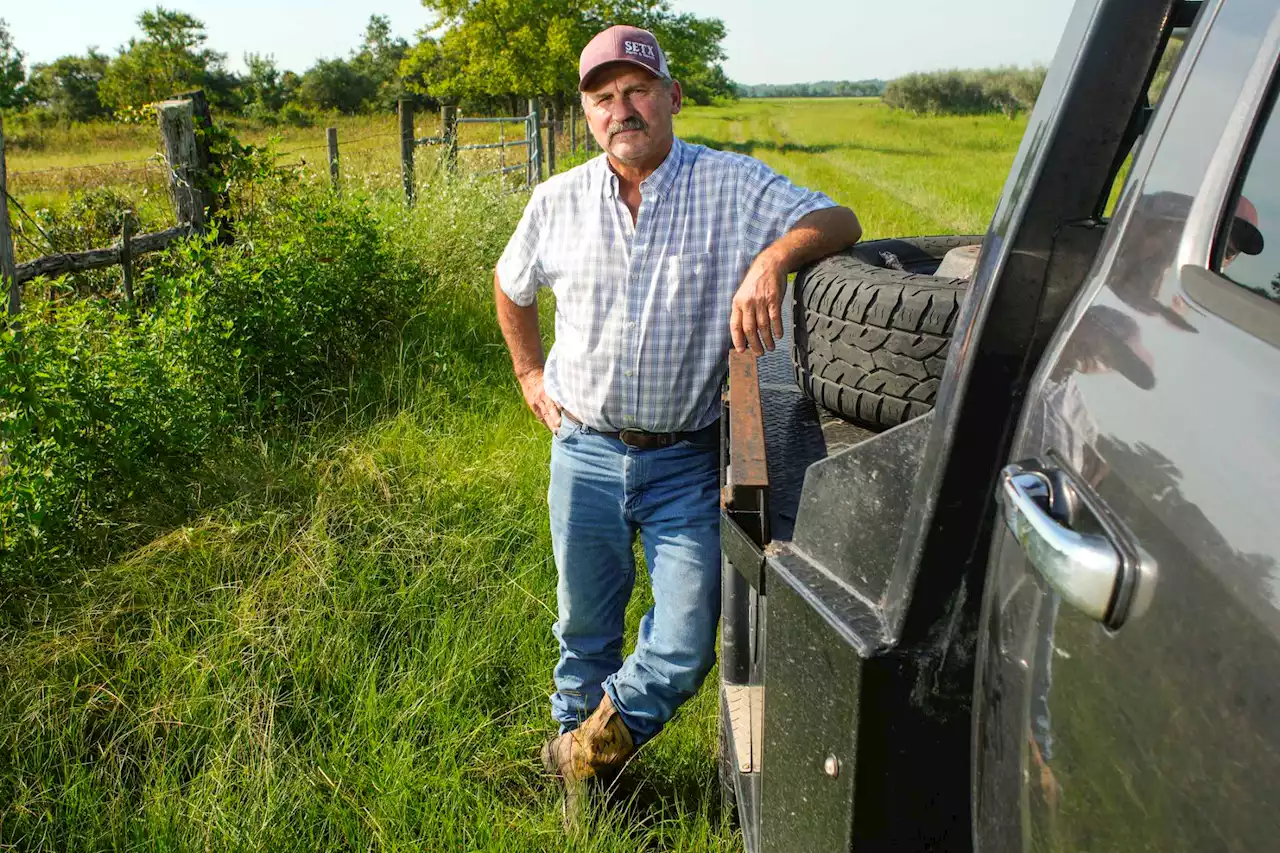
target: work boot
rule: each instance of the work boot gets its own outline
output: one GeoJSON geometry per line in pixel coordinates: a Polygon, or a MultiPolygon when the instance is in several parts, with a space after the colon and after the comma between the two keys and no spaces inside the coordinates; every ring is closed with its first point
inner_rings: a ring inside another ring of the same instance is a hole
{"type": "Polygon", "coordinates": [[[576,730],[555,737],[544,745],[541,755],[545,769],[560,779],[565,788],[564,819],[566,830],[580,827],[585,814],[588,786],[594,781],[608,781],[620,771],[635,750],[633,737],[606,693],[600,705],[576,730]]]}

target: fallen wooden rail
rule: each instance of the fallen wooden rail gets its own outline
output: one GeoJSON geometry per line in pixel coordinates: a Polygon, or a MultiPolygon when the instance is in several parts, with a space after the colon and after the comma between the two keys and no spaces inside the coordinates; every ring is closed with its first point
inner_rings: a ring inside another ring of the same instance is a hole
{"type": "MultiPolygon", "coordinates": [[[[108,267],[121,263],[124,243],[112,247],[91,249],[86,251],[45,256],[16,266],[16,280],[20,284],[41,276],[56,276],[64,274],[108,267]]],[[[164,249],[174,242],[190,235],[193,229],[190,225],[180,225],[165,230],[131,237],[128,244],[128,257],[135,258],[139,255],[164,249]]]]}

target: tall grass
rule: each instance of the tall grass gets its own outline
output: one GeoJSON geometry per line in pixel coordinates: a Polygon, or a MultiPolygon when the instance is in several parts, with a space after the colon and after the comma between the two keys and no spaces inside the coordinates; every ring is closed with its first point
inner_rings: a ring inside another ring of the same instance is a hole
{"type": "MultiPolygon", "coordinates": [[[[561,839],[555,790],[535,767],[534,754],[549,728],[547,698],[555,648],[549,630],[555,587],[542,505],[547,444],[503,388],[477,389],[469,406],[433,393],[345,440],[271,448],[262,473],[297,480],[270,500],[260,491],[175,532],[94,577],[75,603],[4,643],[0,663],[4,683],[0,719],[0,793],[6,808],[0,838],[28,849],[91,849],[114,845],[167,849],[600,850],[721,850],[733,846],[715,792],[713,697],[705,692],[630,770],[633,785],[599,816],[599,830],[572,848],[561,839]]],[[[632,603],[632,627],[647,595],[632,603]]]]}
{"type": "MultiPolygon", "coordinates": [[[[76,588],[8,600],[9,619],[0,636],[0,843],[27,849],[494,850],[731,850],[739,843],[719,800],[714,764],[715,694],[704,690],[663,736],[644,748],[621,786],[596,814],[596,830],[572,844],[562,837],[557,792],[536,766],[536,749],[548,733],[555,575],[545,521],[548,438],[525,412],[490,310],[491,270],[523,203],[490,183],[436,179],[410,214],[394,198],[365,197],[387,247],[387,269],[420,281],[419,307],[396,335],[385,361],[365,366],[331,389],[321,419],[244,435],[201,479],[219,498],[196,517],[102,568],[86,567],[76,588]]],[[[628,616],[631,632],[650,601],[643,576],[628,616]]]]}
{"type": "MultiPolygon", "coordinates": [[[[523,407],[491,309],[492,268],[524,201],[485,182],[445,178],[423,162],[419,204],[410,212],[377,185],[383,174],[351,174],[343,204],[365,205],[390,279],[415,282],[416,303],[379,357],[352,365],[315,391],[316,403],[265,428],[245,428],[187,479],[186,518],[104,565],[84,565],[74,586],[9,595],[0,628],[0,844],[22,849],[280,850],[727,851],[742,845],[717,788],[715,691],[704,688],[660,737],[646,744],[610,799],[595,810],[593,832],[571,842],[561,835],[556,789],[539,773],[534,755],[549,731],[555,576],[545,518],[549,441],[523,407]]],[[[855,207],[872,237],[983,230],[1017,143],[1021,124],[994,117],[916,119],[867,101],[761,102],[684,111],[677,122],[681,136],[757,155],[793,178],[855,207]]],[[[628,615],[628,638],[651,599],[642,573],[628,615]]]]}

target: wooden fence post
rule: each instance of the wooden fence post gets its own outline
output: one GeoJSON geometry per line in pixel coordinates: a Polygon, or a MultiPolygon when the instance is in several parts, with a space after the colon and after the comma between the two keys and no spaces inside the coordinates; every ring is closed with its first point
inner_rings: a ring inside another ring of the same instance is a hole
{"type": "Polygon", "coordinates": [[[206,146],[196,137],[194,127],[195,113],[193,101],[189,99],[164,101],[156,105],[170,173],[170,192],[177,220],[181,224],[188,224],[199,234],[207,229],[207,217],[213,206],[213,194],[207,182],[208,155],[206,146]]]}
{"type": "Polygon", "coordinates": [[[5,152],[3,120],[0,116],[0,283],[8,295],[8,312],[10,316],[18,314],[21,307],[21,291],[17,281],[16,268],[8,210],[7,179],[7,171],[5,161],[5,152]]]}
{"type": "Polygon", "coordinates": [[[569,110],[570,140],[570,148],[571,154],[576,155],[578,150],[577,123],[577,114],[576,107],[570,105],[569,110]]]}
{"type": "Polygon", "coordinates": [[[539,102],[537,98],[529,98],[530,122],[530,186],[541,182],[542,176],[541,129],[541,111],[539,102]]]}
{"type": "Polygon", "coordinates": [[[126,210],[121,232],[120,257],[120,262],[122,269],[122,283],[126,301],[132,311],[135,305],[135,296],[133,286],[133,271],[132,240],[134,233],[134,227],[133,212],[126,210]]]}
{"type": "Polygon", "coordinates": [[[547,150],[548,178],[556,173],[556,123],[557,111],[555,102],[548,103],[547,116],[547,150]]]}
{"type": "Polygon", "coordinates": [[[445,148],[444,155],[446,168],[451,171],[456,168],[458,151],[457,126],[457,106],[446,105],[441,107],[441,135],[445,148]]]}
{"type": "Polygon", "coordinates": [[[169,189],[177,221],[181,224],[188,224],[197,230],[203,230],[206,207],[197,186],[198,152],[194,131],[194,115],[192,103],[187,100],[173,100],[158,103],[157,110],[169,171],[169,189]]]}
{"type": "Polygon", "coordinates": [[[401,147],[402,177],[406,203],[409,207],[414,204],[415,187],[414,150],[415,146],[414,127],[414,107],[412,102],[402,98],[398,103],[399,129],[401,147]]]}
{"type": "Polygon", "coordinates": [[[337,127],[327,127],[326,134],[329,169],[332,187],[335,193],[341,194],[338,137],[337,127]]]}

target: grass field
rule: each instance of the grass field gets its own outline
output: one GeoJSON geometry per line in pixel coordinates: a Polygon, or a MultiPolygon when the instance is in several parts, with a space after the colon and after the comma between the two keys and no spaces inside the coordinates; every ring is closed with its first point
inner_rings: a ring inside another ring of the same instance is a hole
{"type": "MultiPolygon", "coordinates": [[[[548,437],[524,410],[491,312],[491,271],[524,201],[488,186],[432,181],[409,215],[391,199],[372,198],[403,256],[426,281],[422,313],[405,330],[397,356],[380,370],[334,390],[334,417],[256,436],[228,452],[201,484],[200,515],[105,566],[86,566],[71,587],[8,593],[0,636],[0,848],[59,850],[121,848],[154,850],[727,851],[740,849],[740,838],[720,800],[715,774],[715,676],[663,734],[644,748],[589,837],[570,844],[561,837],[555,790],[538,772],[534,752],[549,730],[555,579],[545,518],[548,437]]],[[[982,231],[995,201],[1023,127],[1002,118],[911,119],[864,101],[773,101],[686,110],[676,129],[686,138],[752,154],[859,211],[869,236],[982,231]]],[[[97,143],[51,144],[10,159],[13,172],[148,156],[144,138],[125,135],[97,143]]],[[[370,187],[398,182],[395,138],[368,139],[373,152],[362,176],[352,156],[347,175],[370,187]]],[[[391,117],[340,125],[343,138],[395,129],[391,117]]],[[[296,151],[324,142],[321,128],[286,136],[279,148],[296,151]]],[[[643,574],[628,615],[631,637],[649,598],[643,574]]],[[[58,205],[68,189],[52,186],[25,194],[58,205]]]]}
{"type": "Polygon", "coordinates": [[[677,117],[677,131],[684,139],[753,155],[797,182],[824,191],[859,214],[866,239],[907,235],[984,233],[1026,125],[1026,117],[1013,121],[997,116],[919,118],[885,108],[875,99],[789,100],[742,101],[728,108],[692,108],[677,117]]]}

